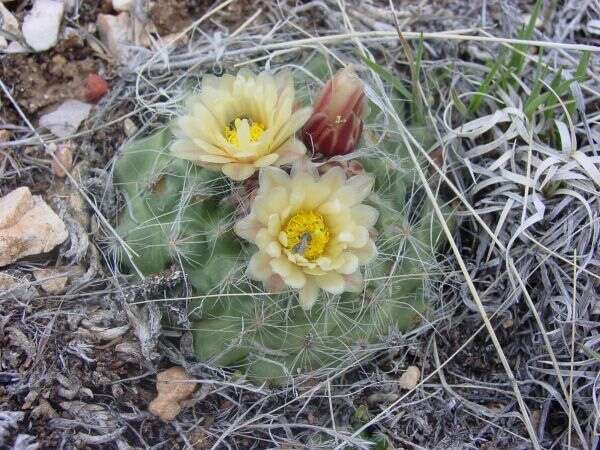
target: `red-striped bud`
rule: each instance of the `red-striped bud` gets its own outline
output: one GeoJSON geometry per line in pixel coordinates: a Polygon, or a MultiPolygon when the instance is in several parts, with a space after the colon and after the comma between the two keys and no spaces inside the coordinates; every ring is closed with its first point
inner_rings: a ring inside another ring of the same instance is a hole
{"type": "Polygon", "coordinates": [[[312,148],[316,152],[329,156],[342,155],[352,152],[358,143],[362,132],[363,124],[363,119],[367,111],[366,99],[363,89],[363,84],[350,65],[337,72],[333,78],[329,80],[315,102],[313,114],[303,128],[303,139],[308,148],[312,148]]]}

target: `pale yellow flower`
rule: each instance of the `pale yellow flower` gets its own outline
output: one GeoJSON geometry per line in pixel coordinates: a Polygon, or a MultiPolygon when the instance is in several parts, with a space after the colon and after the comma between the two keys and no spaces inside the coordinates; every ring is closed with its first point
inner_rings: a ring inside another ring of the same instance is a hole
{"type": "Polygon", "coordinates": [[[264,72],[257,75],[243,68],[235,75],[224,75],[220,77],[209,75],[204,76],[200,93],[191,96],[187,102],[187,113],[177,119],[173,128],[177,138],[171,147],[172,154],[213,170],[220,170],[227,176],[235,180],[247,179],[259,168],[274,165],[279,166],[299,160],[307,152],[304,144],[295,138],[295,134],[311,116],[312,108],[294,109],[295,90],[292,78],[288,71],[274,75],[264,72]]]}
{"type": "Polygon", "coordinates": [[[298,289],[300,303],[303,308],[310,309],[315,302],[321,289],[332,294],[340,294],[346,291],[356,291],[362,289],[362,277],[360,266],[367,264],[375,258],[377,251],[370,232],[378,219],[378,210],[362,203],[372,190],[374,180],[371,176],[362,174],[347,178],[343,169],[335,166],[320,177],[301,170],[289,175],[283,170],[269,166],[260,170],[258,192],[252,203],[250,214],[235,223],[235,232],[241,237],[257,245],[258,250],[251,258],[247,271],[248,276],[269,286],[279,281],[294,289],[298,289]]]}

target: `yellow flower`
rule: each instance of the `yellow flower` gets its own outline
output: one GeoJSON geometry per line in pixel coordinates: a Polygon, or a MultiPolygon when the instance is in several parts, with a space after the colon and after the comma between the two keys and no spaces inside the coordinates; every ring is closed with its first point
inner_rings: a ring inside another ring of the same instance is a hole
{"type": "Polygon", "coordinates": [[[260,170],[258,192],[252,203],[250,214],[237,222],[234,229],[239,236],[257,245],[258,251],[252,256],[247,269],[248,276],[269,286],[283,283],[291,288],[298,289],[300,303],[303,308],[310,309],[316,300],[321,289],[332,294],[340,294],[346,291],[356,291],[362,289],[362,276],[359,267],[372,261],[377,253],[370,231],[378,219],[378,210],[361,202],[372,192],[373,178],[365,173],[347,178],[342,168],[334,167],[320,177],[300,170],[290,175],[278,168],[268,167],[260,170]]]}
{"type": "Polygon", "coordinates": [[[171,152],[176,156],[214,170],[220,170],[227,176],[235,180],[243,180],[249,177],[259,168],[273,165],[280,166],[298,160],[307,152],[304,144],[295,138],[295,134],[311,116],[312,108],[304,108],[294,111],[295,90],[290,72],[281,72],[274,76],[266,72],[256,75],[243,68],[236,76],[230,75],[219,77],[208,75],[203,78],[200,94],[191,95],[187,102],[187,114],[177,119],[173,128],[177,138],[171,147],[171,152]]]}

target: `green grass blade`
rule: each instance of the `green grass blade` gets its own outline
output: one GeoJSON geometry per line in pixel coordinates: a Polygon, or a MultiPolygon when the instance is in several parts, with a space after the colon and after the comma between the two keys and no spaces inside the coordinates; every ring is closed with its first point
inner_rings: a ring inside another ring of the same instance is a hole
{"type": "MultiPolygon", "coordinates": [[[[541,80],[545,78],[548,72],[548,68],[542,62],[542,55],[540,54],[536,71],[534,78],[534,83],[532,88],[530,94],[525,102],[524,108],[525,114],[529,110],[528,106],[533,102],[540,96],[543,86],[543,84],[541,80]]],[[[529,114],[528,116],[530,119],[531,117],[529,114]]],[[[531,110],[534,111],[535,109],[531,110]]]]}
{"type": "MultiPolygon", "coordinates": [[[[590,61],[591,54],[588,50],[582,54],[575,72],[575,78],[582,79],[582,83],[588,79],[587,72],[590,61]]],[[[567,109],[571,117],[574,117],[577,109],[576,101],[573,95],[573,101],[567,105],[567,109]]]]}
{"type": "Polygon", "coordinates": [[[591,56],[591,52],[587,51],[586,51],[582,53],[581,58],[578,64],[575,74],[576,77],[583,77],[587,78],[587,71],[589,64],[591,56]]]}
{"type": "Polygon", "coordinates": [[[404,85],[403,81],[398,77],[392,74],[391,72],[375,62],[361,56],[363,63],[366,64],[369,68],[375,72],[385,81],[391,84],[394,89],[402,96],[409,100],[412,100],[412,95],[408,89],[404,85]]]}
{"type": "MultiPolygon", "coordinates": [[[[543,4],[543,0],[537,0],[531,14],[530,19],[526,27],[519,33],[518,38],[520,39],[527,40],[532,39],[536,22],[540,15],[543,4]]],[[[510,62],[508,67],[514,68],[513,73],[518,75],[522,72],[525,62],[525,56],[523,53],[527,53],[527,45],[523,44],[515,45],[510,62]]]]}
{"type": "Polygon", "coordinates": [[[572,82],[581,81],[586,78],[578,77],[574,77],[571,79],[561,81],[553,88],[554,92],[548,90],[531,101],[524,110],[525,114],[529,117],[540,107],[553,108],[561,104],[556,97],[557,94],[560,97],[564,96],[569,90],[570,85],[572,82]]]}
{"type": "Polygon", "coordinates": [[[493,83],[495,77],[502,64],[503,56],[503,51],[500,57],[494,62],[490,70],[482,82],[477,92],[471,99],[469,103],[468,109],[470,113],[475,113],[479,108],[483,99],[483,95],[489,92],[493,83]]]}

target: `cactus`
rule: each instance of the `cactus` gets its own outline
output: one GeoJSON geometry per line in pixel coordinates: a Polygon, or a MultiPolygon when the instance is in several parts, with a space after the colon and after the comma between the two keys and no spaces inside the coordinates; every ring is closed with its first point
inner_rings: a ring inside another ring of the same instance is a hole
{"type": "Polygon", "coordinates": [[[408,330],[417,325],[424,310],[423,282],[425,275],[435,263],[435,250],[440,240],[440,230],[424,198],[410,197],[416,178],[411,170],[394,167],[403,162],[399,144],[387,142],[387,151],[380,156],[360,159],[365,170],[375,176],[377,186],[367,201],[381,212],[376,226],[379,257],[364,270],[365,282],[362,292],[335,296],[321,292],[319,300],[309,311],[302,310],[293,291],[270,293],[244,277],[245,266],[253,251],[252,245],[233,235],[232,227],[237,215],[233,192],[239,193],[240,188],[222,176],[170,155],[167,147],[172,137],[167,129],[127,146],[115,166],[114,181],[124,195],[127,206],[121,214],[117,230],[131,249],[131,259],[120,249],[118,254],[122,264],[145,274],[158,272],[175,263],[183,267],[187,279],[196,291],[190,306],[195,354],[199,360],[219,365],[239,367],[253,382],[287,383],[296,373],[337,367],[368,344],[380,342],[393,330],[408,330]]]}

